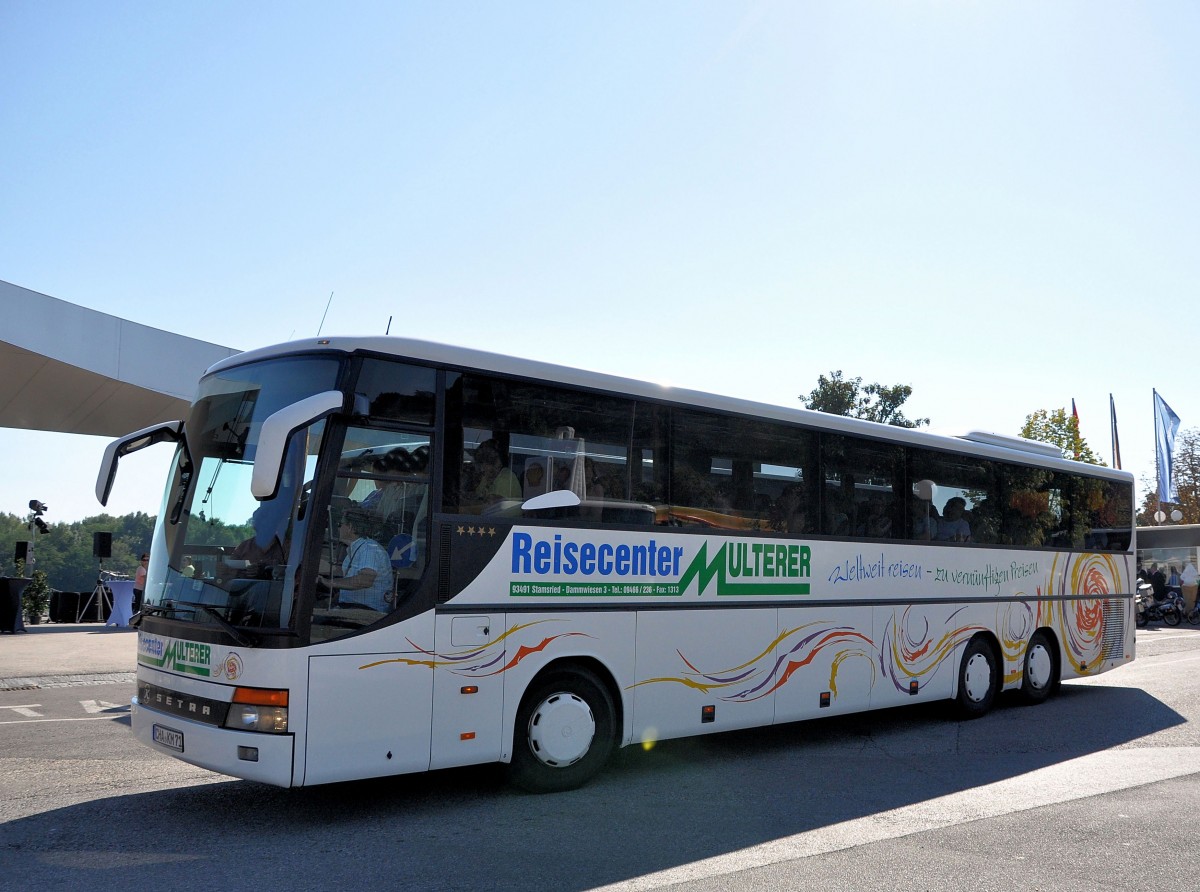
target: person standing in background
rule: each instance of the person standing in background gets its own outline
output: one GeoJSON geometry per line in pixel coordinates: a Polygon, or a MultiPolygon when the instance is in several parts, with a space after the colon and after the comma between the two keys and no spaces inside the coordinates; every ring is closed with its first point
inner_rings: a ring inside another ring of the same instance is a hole
{"type": "Polygon", "coordinates": [[[1185,601],[1187,611],[1190,613],[1196,604],[1198,587],[1200,580],[1200,574],[1194,564],[1189,560],[1180,576],[1182,587],[1182,594],[1185,601]]]}
{"type": "Polygon", "coordinates": [[[147,575],[147,569],[149,557],[149,553],[142,553],[140,557],[134,579],[132,613],[136,614],[140,611],[142,604],[147,575]]]}

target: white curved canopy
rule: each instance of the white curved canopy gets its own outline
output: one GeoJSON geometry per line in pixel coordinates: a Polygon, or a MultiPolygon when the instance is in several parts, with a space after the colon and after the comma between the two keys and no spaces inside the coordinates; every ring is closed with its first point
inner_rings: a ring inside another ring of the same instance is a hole
{"type": "Polygon", "coordinates": [[[240,351],[138,324],[0,281],[0,427],[117,437],[159,422],[185,417],[201,373],[211,365],[240,351]]]}

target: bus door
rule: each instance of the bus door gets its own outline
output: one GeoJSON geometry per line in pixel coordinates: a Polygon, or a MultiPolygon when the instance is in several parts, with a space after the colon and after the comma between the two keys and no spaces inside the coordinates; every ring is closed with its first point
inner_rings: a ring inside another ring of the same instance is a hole
{"type": "Polygon", "coordinates": [[[497,761],[501,758],[504,699],[504,669],[507,661],[504,637],[506,618],[504,613],[481,611],[468,613],[439,613],[436,620],[433,681],[432,758],[429,767],[435,769],[497,761]]]}
{"type": "Polygon", "coordinates": [[[432,439],[429,430],[404,430],[398,425],[391,428],[347,427],[328,509],[322,514],[317,561],[318,588],[313,602],[310,637],[318,653],[308,659],[308,701],[304,777],[307,784],[421,771],[429,769],[433,675],[429,645],[434,637],[434,615],[413,602],[429,564],[428,541],[430,488],[428,466],[432,439]],[[382,617],[409,614],[398,622],[377,627],[382,617]]]}
{"type": "MultiPolygon", "coordinates": [[[[315,655],[308,659],[308,700],[304,776],[304,784],[318,784],[426,770],[429,766],[430,707],[433,685],[427,655],[416,651],[315,655]]],[[[432,625],[431,616],[417,617],[419,623],[432,625]]],[[[410,637],[425,638],[414,628],[410,637]]]]}

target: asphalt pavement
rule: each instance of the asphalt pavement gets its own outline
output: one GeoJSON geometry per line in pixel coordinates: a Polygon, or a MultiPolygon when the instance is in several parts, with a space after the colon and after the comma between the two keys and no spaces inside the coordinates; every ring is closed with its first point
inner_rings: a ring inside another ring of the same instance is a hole
{"type": "Polygon", "coordinates": [[[64,623],[26,625],[26,631],[0,635],[0,689],[11,689],[34,685],[42,686],[134,680],[136,669],[137,631],[130,627],[107,626],[97,623],[68,624],[64,623]]]}

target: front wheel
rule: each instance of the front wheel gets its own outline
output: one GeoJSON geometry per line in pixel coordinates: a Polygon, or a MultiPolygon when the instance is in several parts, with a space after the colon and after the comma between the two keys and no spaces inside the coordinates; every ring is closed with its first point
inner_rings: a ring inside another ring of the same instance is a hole
{"type": "Polygon", "coordinates": [[[1022,697],[1029,704],[1041,703],[1052,694],[1058,683],[1058,653],[1049,636],[1043,631],[1037,631],[1031,638],[1026,649],[1021,690],[1022,697]]]}
{"type": "Polygon", "coordinates": [[[581,786],[601,770],[614,749],[616,738],[616,713],[608,690],[593,673],[583,668],[560,669],[536,681],[525,694],[517,714],[512,757],[508,770],[510,781],[525,789],[537,793],[566,791],[581,786]]]}
{"type": "Polygon", "coordinates": [[[1199,604],[1190,611],[1187,617],[1188,622],[1193,625],[1200,625],[1200,604],[1199,604]]]}
{"type": "Polygon", "coordinates": [[[973,719],[984,715],[992,706],[1000,688],[1000,674],[996,655],[985,638],[977,636],[969,641],[964,651],[959,673],[958,691],[955,703],[957,713],[961,719],[973,719]]]}
{"type": "Polygon", "coordinates": [[[1182,618],[1180,610],[1173,607],[1165,610],[1163,615],[1163,619],[1166,624],[1173,627],[1180,625],[1182,618]]]}

